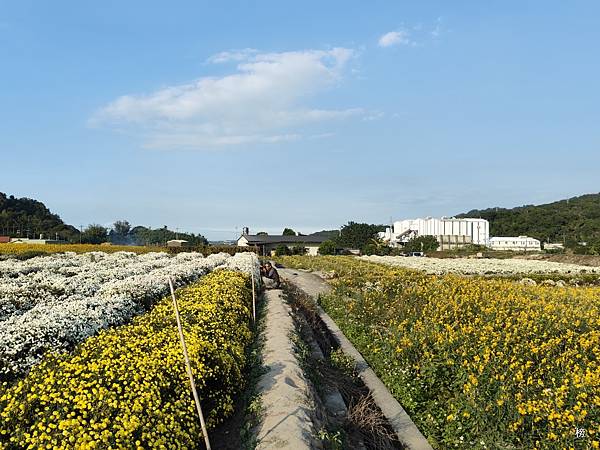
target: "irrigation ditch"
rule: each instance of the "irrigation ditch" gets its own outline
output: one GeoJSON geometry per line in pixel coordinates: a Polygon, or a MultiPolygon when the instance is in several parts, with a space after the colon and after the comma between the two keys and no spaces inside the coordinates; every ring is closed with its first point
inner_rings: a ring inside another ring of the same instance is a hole
{"type": "MultiPolygon", "coordinates": [[[[327,362],[326,367],[335,369],[333,377],[325,378],[337,383],[348,409],[344,430],[351,439],[358,434],[362,438],[366,448],[403,448],[415,450],[428,450],[432,448],[405,411],[369,366],[362,356],[344,335],[335,323],[318,304],[318,296],[330,291],[330,286],[320,276],[305,271],[280,268],[279,271],[291,290],[292,304],[304,319],[327,362]],[[362,417],[357,414],[361,410],[368,413],[362,417]],[[369,405],[367,412],[363,408],[368,401],[369,405]],[[355,387],[348,392],[347,386],[355,387]],[[362,407],[355,410],[356,405],[362,407]],[[355,389],[360,389],[360,395],[355,389]]],[[[356,442],[351,442],[340,448],[355,448],[356,442]]]]}
{"type": "Polygon", "coordinates": [[[214,449],[256,449],[260,450],[283,449],[324,449],[391,450],[395,449],[428,450],[432,448],[398,403],[335,324],[317,304],[317,296],[329,288],[326,282],[315,275],[296,270],[278,269],[284,281],[281,289],[266,290],[257,299],[256,340],[249,350],[248,382],[236,405],[233,416],[211,432],[211,440],[214,449]]]}
{"type": "Polygon", "coordinates": [[[320,444],[318,448],[331,449],[404,449],[381,410],[377,405],[370,391],[358,375],[358,369],[354,360],[343,352],[325,324],[321,321],[313,299],[290,281],[284,285],[285,298],[290,308],[296,329],[296,334],[293,339],[299,363],[309,383],[311,393],[315,407],[313,424],[314,432],[320,444]]]}

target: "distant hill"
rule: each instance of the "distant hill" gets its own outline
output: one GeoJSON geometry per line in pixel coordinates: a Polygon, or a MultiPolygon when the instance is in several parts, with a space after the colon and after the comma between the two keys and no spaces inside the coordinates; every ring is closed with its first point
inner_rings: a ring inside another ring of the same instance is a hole
{"type": "Polygon", "coordinates": [[[65,224],[57,214],[53,214],[43,203],[33,199],[27,198],[16,198],[12,195],[8,196],[0,191],[0,234],[5,236],[18,237],[27,237],[38,238],[42,233],[46,239],[54,239],[58,233],[59,238],[68,240],[78,233],[75,227],[65,224]]]}
{"type": "Polygon", "coordinates": [[[314,236],[327,238],[332,240],[339,236],[340,232],[339,230],[324,230],[310,234],[310,236],[314,236]]]}
{"type": "Polygon", "coordinates": [[[565,242],[568,247],[575,248],[578,242],[600,243],[600,194],[590,194],[541,205],[527,205],[510,209],[502,208],[490,208],[482,210],[473,210],[455,217],[478,217],[486,219],[490,222],[490,236],[510,236],[527,235],[538,239],[544,242],[565,242]]]}

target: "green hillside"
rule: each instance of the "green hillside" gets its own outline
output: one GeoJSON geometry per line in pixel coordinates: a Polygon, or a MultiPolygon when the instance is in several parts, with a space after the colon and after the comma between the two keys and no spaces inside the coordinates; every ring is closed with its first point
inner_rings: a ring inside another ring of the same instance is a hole
{"type": "Polygon", "coordinates": [[[62,221],[58,215],[52,213],[43,203],[33,199],[25,198],[16,198],[12,195],[8,196],[0,191],[0,235],[15,237],[26,237],[37,238],[42,234],[49,239],[53,239],[57,236],[62,239],[70,239],[73,235],[78,234],[76,228],[66,224],[62,221]]]}
{"type": "Polygon", "coordinates": [[[510,209],[502,208],[490,208],[482,210],[473,210],[456,217],[480,217],[486,219],[490,222],[490,236],[512,236],[527,235],[538,239],[544,242],[564,242],[568,247],[576,249],[581,253],[593,253],[600,250],[600,194],[590,194],[542,205],[527,205],[510,209]],[[587,250],[578,245],[579,242],[587,242],[587,250]]]}

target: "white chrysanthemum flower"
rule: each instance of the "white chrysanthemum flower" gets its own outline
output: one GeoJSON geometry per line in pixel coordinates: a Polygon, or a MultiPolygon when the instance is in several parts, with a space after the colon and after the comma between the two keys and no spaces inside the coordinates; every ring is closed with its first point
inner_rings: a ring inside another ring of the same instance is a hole
{"type": "Polygon", "coordinates": [[[24,261],[0,261],[0,378],[19,376],[39,361],[46,350],[62,351],[68,349],[104,328],[123,324],[145,311],[156,301],[169,293],[168,278],[172,278],[176,287],[184,286],[217,268],[221,268],[258,274],[258,260],[255,254],[245,253],[232,256],[222,253],[205,257],[199,253],[181,253],[173,257],[163,253],[150,253],[139,255],[128,252],[119,252],[108,254],[100,252],[82,254],[68,253],[34,258],[24,261]]]}

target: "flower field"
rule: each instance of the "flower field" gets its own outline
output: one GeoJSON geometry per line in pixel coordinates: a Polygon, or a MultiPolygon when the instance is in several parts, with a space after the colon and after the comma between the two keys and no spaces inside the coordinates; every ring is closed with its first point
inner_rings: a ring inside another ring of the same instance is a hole
{"type": "MultiPolygon", "coordinates": [[[[105,329],[77,345],[71,353],[47,353],[23,379],[11,384],[3,383],[0,388],[0,449],[51,448],[199,448],[202,437],[183,361],[171,300],[168,296],[156,303],[148,313],[139,316],[127,325],[105,329]]],[[[251,326],[251,284],[249,275],[229,270],[219,270],[205,276],[196,284],[178,291],[178,299],[190,358],[200,398],[210,428],[233,411],[233,395],[243,386],[242,371],[245,365],[245,349],[252,339],[251,326]]],[[[249,271],[255,269],[255,256],[249,255],[231,260],[232,265],[249,271]]]]}
{"type": "Polygon", "coordinates": [[[511,259],[482,259],[448,258],[444,259],[434,258],[409,257],[381,256],[374,255],[370,256],[362,256],[361,259],[367,261],[412,269],[421,270],[434,274],[454,273],[468,275],[481,275],[502,274],[506,275],[519,274],[570,274],[593,273],[600,274],[600,267],[594,267],[572,264],[568,264],[539,260],[511,259]]]}
{"type": "Polygon", "coordinates": [[[442,276],[371,263],[360,259],[343,257],[286,257],[281,259],[285,266],[337,272],[339,278],[332,281],[334,291],[321,299],[321,304],[364,356],[435,448],[496,449],[527,449],[598,448],[600,439],[600,287],[572,287],[524,286],[507,280],[466,277],[450,274],[442,276]]]}
{"type": "Polygon", "coordinates": [[[70,253],[34,258],[21,262],[12,260],[0,262],[0,380],[10,381],[22,375],[38,362],[46,351],[68,350],[100,330],[112,326],[120,325],[143,313],[168,292],[167,280],[170,276],[178,287],[194,282],[203,275],[219,267],[225,267],[250,272],[255,256],[239,254],[232,257],[226,254],[216,254],[205,257],[197,253],[183,253],[173,257],[163,253],[152,253],[141,255],[122,252],[110,254],[94,252],[78,255],[70,253]]]}
{"type": "Polygon", "coordinates": [[[18,255],[33,252],[45,253],[49,254],[69,252],[81,253],[96,252],[103,252],[110,253],[126,251],[140,254],[160,251],[160,248],[155,247],[135,246],[104,245],[90,244],[36,244],[14,243],[2,243],[0,246],[0,255],[18,255]]]}

